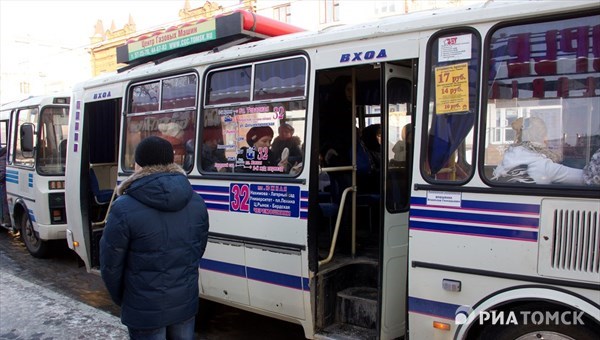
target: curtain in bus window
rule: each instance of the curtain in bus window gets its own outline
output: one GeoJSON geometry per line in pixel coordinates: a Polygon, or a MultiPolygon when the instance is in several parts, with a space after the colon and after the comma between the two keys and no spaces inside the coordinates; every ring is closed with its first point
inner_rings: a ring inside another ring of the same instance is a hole
{"type": "Polygon", "coordinates": [[[453,160],[460,161],[460,167],[451,167],[454,175],[460,175],[459,178],[450,176],[450,180],[464,179],[472,171],[470,150],[473,144],[472,137],[468,137],[474,126],[476,114],[478,113],[480,49],[479,37],[470,33],[463,32],[440,36],[432,41],[429,52],[432,58],[430,92],[430,128],[427,143],[427,157],[432,177],[437,175],[440,170],[447,168],[453,160]],[[452,159],[458,149],[462,151],[456,154],[457,159],[452,159]]]}
{"type": "Polygon", "coordinates": [[[474,122],[474,114],[469,113],[464,115],[434,115],[432,127],[429,137],[429,157],[431,173],[435,174],[441,170],[449,160],[452,155],[463,142],[473,126],[474,122]]]}
{"type": "Polygon", "coordinates": [[[196,103],[197,79],[196,75],[187,75],[179,77],[162,80],[162,89],[161,108],[162,110],[182,108],[195,107],[196,103]]]}
{"type": "Polygon", "coordinates": [[[215,72],[209,75],[208,82],[208,88],[207,105],[212,105],[241,102],[245,102],[250,100],[251,68],[250,66],[237,68],[215,72]]]}
{"type": "Polygon", "coordinates": [[[279,98],[303,96],[305,91],[306,63],[305,58],[296,58],[292,59],[282,60],[272,62],[264,63],[256,65],[256,75],[254,91],[254,100],[262,100],[279,98]]]}

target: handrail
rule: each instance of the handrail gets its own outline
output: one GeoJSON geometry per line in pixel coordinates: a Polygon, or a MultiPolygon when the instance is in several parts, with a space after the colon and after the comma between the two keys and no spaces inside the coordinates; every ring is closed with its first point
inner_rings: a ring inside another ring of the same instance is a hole
{"type": "Polygon", "coordinates": [[[329,263],[333,257],[334,252],[337,241],[337,237],[339,232],[340,225],[346,198],[348,192],[354,191],[353,187],[347,187],[343,192],[341,198],[340,206],[337,215],[336,222],[328,256],[324,259],[318,262],[319,266],[329,263]]]}
{"type": "Polygon", "coordinates": [[[115,185],[115,187],[113,190],[110,201],[108,203],[109,205],[103,220],[102,221],[92,222],[92,227],[95,227],[105,225],[112,206],[112,204],[115,198],[118,186],[119,185],[115,185]]]}

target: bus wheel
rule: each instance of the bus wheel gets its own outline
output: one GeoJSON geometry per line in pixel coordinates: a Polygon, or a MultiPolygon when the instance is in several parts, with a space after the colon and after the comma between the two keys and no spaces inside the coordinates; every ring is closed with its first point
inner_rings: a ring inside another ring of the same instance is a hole
{"type": "Polygon", "coordinates": [[[20,234],[23,241],[27,249],[32,256],[39,258],[44,258],[48,256],[49,250],[49,246],[48,242],[45,242],[40,239],[39,238],[35,231],[28,215],[29,214],[24,214],[20,222],[20,234]]]}

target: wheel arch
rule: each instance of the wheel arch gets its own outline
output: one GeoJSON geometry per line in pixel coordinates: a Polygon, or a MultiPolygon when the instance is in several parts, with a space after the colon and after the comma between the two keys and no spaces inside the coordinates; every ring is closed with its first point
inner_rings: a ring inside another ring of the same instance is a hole
{"type": "Polygon", "coordinates": [[[24,215],[29,213],[29,211],[26,203],[24,199],[18,198],[19,199],[15,200],[13,211],[14,225],[14,229],[19,230],[20,230],[21,222],[24,215]]]}
{"type": "Polygon", "coordinates": [[[471,311],[465,323],[459,326],[455,335],[455,339],[468,339],[480,332],[487,325],[480,325],[478,321],[478,317],[481,312],[493,310],[504,311],[509,311],[521,306],[528,305],[540,307],[555,307],[570,310],[580,311],[584,313],[583,318],[587,321],[591,321],[592,325],[589,327],[594,327],[600,330],[600,305],[574,292],[561,288],[550,286],[523,286],[513,287],[491,294],[487,296],[471,307],[471,311]]]}

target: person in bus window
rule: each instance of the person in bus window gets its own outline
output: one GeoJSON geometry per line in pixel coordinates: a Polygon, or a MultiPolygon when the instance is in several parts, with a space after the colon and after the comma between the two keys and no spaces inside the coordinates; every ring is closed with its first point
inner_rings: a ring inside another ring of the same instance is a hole
{"type": "Polygon", "coordinates": [[[302,161],[302,156],[301,141],[299,137],[293,135],[295,131],[291,125],[286,123],[282,123],[278,129],[278,135],[273,141],[271,146],[271,150],[275,156],[282,160],[281,156],[285,148],[289,149],[288,150],[288,164],[296,164],[302,161]]]}
{"type": "Polygon", "coordinates": [[[113,301],[121,308],[121,321],[129,328],[130,339],[194,339],[194,323],[199,301],[198,266],[207,245],[209,221],[206,205],[201,196],[194,192],[182,168],[174,162],[173,145],[158,136],[151,136],[142,140],[135,150],[135,172],[118,186],[119,196],[112,205],[100,243],[100,266],[101,276],[113,301]]]}
{"type": "Polygon", "coordinates": [[[364,128],[360,137],[360,142],[357,148],[357,172],[359,189],[362,189],[361,192],[378,192],[379,190],[380,177],[379,172],[381,168],[381,124],[373,124],[364,128]]]}
{"type": "Polygon", "coordinates": [[[410,146],[412,142],[412,133],[408,130],[410,130],[410,124],[406,124],[402,129],[401,134],[401,139],[396,142],[392,148],[392,152],[394,152],[394,158],[389,162],[395,166],[406,166],[407,156],[407,150],[410,146]]]}
{"type": "Polygon", "coordinates": [[[203,140],[201,158],[202,170],[213,172],[230,170],[227,166],[227,160],[224,149],[219,149],[217,145],[222,144],[222,128],[215,126],[203,128],[203,140]]]}
{"type": "Polygon", "coordinates": [[[170,122],[168,123],[164,123],[158,124],[158,129],[161,133],[160,137],[168,141],[172,144],[174,150],[175,160],[176,164],[182,164],[186,154],[184,136],[184,132],[180,124],[175,122],[170,122]]]}
{"type": "Polygon", "coordinates": [[[592,156],[588,164],[584,167],[583,172],[584,182],[588,185],[600,185],[600,147],[592,156]]]}
{"type": "Polygon", "coordinates": [[[547,184],[566,184],[579,185],[583,184],[583,174],[582,169],[573,168],[559,164],[560,156],[556,153],[547,147],[547,129],[543,120],[537,117],[523,118],[522,127],[520,133],[520,143],[517,138],[515,142],[506,151],[501,162],[494,170],[492,179],[497,180],[504,178],[509,182],[547,184]]]}
{"type": "Polygon", "coordinates": [[[286,171],[288,163],[288,157],[282,150],[281,160],[277,163],[277,156],[271,150],[271,144],[274,134],[273,129],[269,126],[254,126],[246,133],[246,141],[249,147],[242,147],[238,152],[238,157],[236,163],[236,172],[278,172],[282,173],[286,171]]]}

